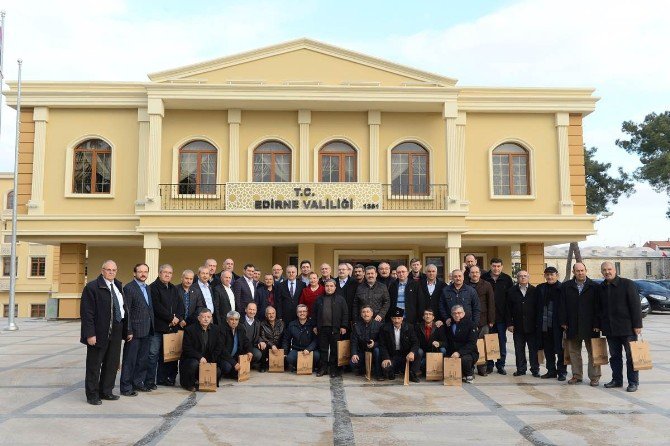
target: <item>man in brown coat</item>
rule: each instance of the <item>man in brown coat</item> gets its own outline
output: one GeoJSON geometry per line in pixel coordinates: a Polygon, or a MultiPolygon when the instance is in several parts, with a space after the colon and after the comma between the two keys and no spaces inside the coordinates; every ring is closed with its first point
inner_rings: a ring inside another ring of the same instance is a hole
{"type": "MultiPolygon", "coordinates": [[[[481,269],[476,265],[470,267],[470,284],[476,291],[479,298],[480,306],[480,314],[478,330],[478,337],[483,339],[486,334],[489,334],[489,329],[494,326],[496,314],[494,291],[492,285],[488,282],[481,279],[481,269]]],[[[478,375],[485,376],[488,374],[486,365],[477,366],[478,375]]]]}

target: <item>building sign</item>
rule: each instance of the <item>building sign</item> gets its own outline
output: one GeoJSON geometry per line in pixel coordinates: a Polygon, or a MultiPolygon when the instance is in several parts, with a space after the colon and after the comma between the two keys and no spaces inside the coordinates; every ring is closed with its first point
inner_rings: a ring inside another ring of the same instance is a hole
{"type": "Polygon", "coordinates": [[[226,210],[286,211],[312,211],[316,212],[329,211],[340,211],[381,209],[381,199],[382,195],[381,184],[376,183],[226,183],[226,210]]]}

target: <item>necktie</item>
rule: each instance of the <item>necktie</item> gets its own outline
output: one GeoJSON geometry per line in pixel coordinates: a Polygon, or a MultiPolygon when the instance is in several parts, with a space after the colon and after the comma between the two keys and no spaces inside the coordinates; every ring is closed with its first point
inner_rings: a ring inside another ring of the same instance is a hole
{"type": "Polygon", "coordinates": [[[294,294],[294,285],[292,281],[290,282],[289,283],[289,291],[292,298],[294,294]]]}
{"type": "Polygon", "coordinates": [[[184,294],[185,308],[185,312],[187,316],[189,312],[190,302],[190,293],[187,291],[185,291],[184,294]]]}
{"type": "Polygon", "coordinates": [[[144,292],[143,295],[144,295],[145,301],[150,308],[151,306],[151,304],[149,299],[147,290],[146,289],[146,285],[142,284],[144,285],[141,285],[144,292]]]}
{"type": "Polygon", "coordinates": [[[114,318],[116,322],[121,322],[122,320],[119,303],[116,294],[114,290],[114,286],[113,282],[110,286],[111,297],[113,305],[114,318]]]}

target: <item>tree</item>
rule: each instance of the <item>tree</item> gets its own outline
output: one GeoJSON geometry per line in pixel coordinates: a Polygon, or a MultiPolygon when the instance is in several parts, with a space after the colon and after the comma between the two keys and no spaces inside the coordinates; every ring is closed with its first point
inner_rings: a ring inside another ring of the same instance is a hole
{"type": "MultiPolygon", "coordinates": [[[[593,146],[590,150],[585,148],[585,172],[587,211],[589,214],[606,217],[608,213],[609,206],[613,204],[617,204],[619,199],[622,195],[629,196],[634,192],[634,184],[630,176],[620,167],[618,169],[618,177],[612,177],[608,172],[611,167],[611,163],[602,163],[594,159],[597,149],[593,146]]],[[[581,251],[580,253],[578,242],[571,242],[569,248],[566,269],[566,278],[570,277],[573,255],[577,262],[582,262],[581,251]]]]}
{"type": "Polygon", "coordinates": [[[626,121],[622,123],[622,131],[630,136],[629,140],[617,139],[616,144],[628,152],[639,155],[642,165],[634,173],[634,179],[648,182],[657,192],[664,192],[669,196],[668,209],[665,216],[670,219],[670,111],[666,111],[660,114],[652,113],[647,115],[642,123],[637,124],[632,121],[626,121]]]}

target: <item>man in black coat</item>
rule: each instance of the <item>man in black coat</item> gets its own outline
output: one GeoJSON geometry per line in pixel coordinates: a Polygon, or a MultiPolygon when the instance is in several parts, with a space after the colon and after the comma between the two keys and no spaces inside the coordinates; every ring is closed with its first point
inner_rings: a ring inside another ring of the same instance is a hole
{"type": "Polygon", "coordinates": [[[382,323],[373,319],[373,311],[371,307],[366,305],[361,310],[361,320],[353,324],[351,338],[351,363],[354,368],[357,368],[359,376],[365,374],[365,352],[372,352],[373,356],[372,361],[373,373],[379,381],[386,380],[380,369],[380,359],[379,336],[382,327],[382,323]]]}
{"type": "Polygon", "coordinates": [[[509,289],[507,293],[507,314],[506,318],[509,331],[513,333],[517,369],[513,376],[525,375],[527,369],[526,346],[528,346],[531,373],[535,377],[540,377],[539,370],[539,363],[537,353],[537,332],[536,328],[537,312],[537,303],[536,288],[529,284],[529,272],[522,270],[517,273],[518,284],[509,289]]]}
{"type": "Polygon", "coordinates": [[[396,373],[404,373],[406,365],[406,361],[410,361],[410,370],[409,379],[413,382],[419,382],[420,362],[418,355],[419,343],[413,327],[408,323],[403,321],[404,311],[398,307],[392,310],[391,322],[384,325],[380,333],[380,355],[382,362],[381,364],[383,372],[388,380],[394,380],[396,373]]]}
{"type": "Polygon", "coordinates": [[[193,285],[195,275],[193,271],[188,269],[183,271],[181,277],[181,284],[176,287],[178,297],[182,300],[184,307],[184,313],[180,322],[180,327],[183,328],[189,325],[196,324],[198,323],[198,297],[195,293],[195,289],[193,285]]]}
{"type": "MultiPolygon", "coordinates": [[[[499,339],[501,358],[496,361],[495,365],[499,374],[506,375],[506,372],[504,368],[506,360],[507,329],[506,316],[506,293],[514,284],[511,276],[503,272],[503,261],[499,258],[492,258],[490,262],[490,270],[483,275],[482,279],[488,281],[492,286],[494,290],[494,294],[496,313],[494,326],[490,328],[490,333],[497,333],[499,339]]],[[[494,363],[491,359],[487,364],[486,372],[491,373],[493,369],[494,363]]]]}
{"type": "Polygon", "coordinates": [[[444,287],[439,308],[441,320],[446,322],[450,319],[451,309],[456,305],[461,305],[464,309],[466,313],[466,317],[471,318],[475,325],[478,326],[481,314],[479,299],[477,292],[474,288],[464,283],[464,279],[463,272],[458,269],[454,269],[451,274],[452,283],[444,287]]]}
{"type": "Polygon", "coordinates": [[[133,270],[134,279],[123,287],[124,301],[129,312],[128,325],[128,331],[134,334],[132,339],[124,343],[122,367],[120,381],[120,390],[122,395],[133,396],[139,391],[145,392],[150,391],[144,384],[148,362],[149,349],[153,332],[154,315],[149,291],[146,281],[148,274],[148,267],[145,263],[136,264],[133,270]]]}
{"type": "MultiPolygon", "coordinates": [[[[418,298],[416,307],[417,315],[417,322],[424,313],[425,309],[429,308],[433,310],[434,313],[439,311],[439,305],[443,290],[447,283],[437,277],[437,267],[433,264],[428,264],[425,269],[426,279],[419,281],[418,298]]],[[[436,323],[438,327],[442,325],[442,321],[440,321],[437,314],[435,314],[437,320],[436,323]]]]}
{"type": "Polygon", "coordinates": [[[287,328],[288,324],[297,318],[296,312],[302,290],[306,287],[305,283],[297,277],[297,267],[293,265],[289,265],[286,269],[287,279],[278,286],[278,300],[276,304],[277,314],[277,318],[283,321],[287,328]]]}
{"type": "Polygon", "coordinates": [[[316,323],[320,354],[320,365],[317,373],[317,377],[323,376],[327,371],[328,367],[330,370],[330,375],[333,379],[341,374],[338,364],[338,342],[342,336],[347,333],[349,326],[349,315],[346,301],[342,295],[338,293],[335,280],[331,278],[325,280],[324,285],[325,293],[317,298],[314,306],[315,314],[314,319],[316,323]]]}
{"type": "Polygon", "coordinates": [[[196,305],[198,310],[204,307],[208,308],[212,314],[214,324],[220,326],[224,323],[225,317],[220,308],[219,295],[215,293],[209,282],[210,278],[209,270],[205,266],[201,266],[198,270],[198,276],[191,287],[192,289],[193,296],[196,300],[196,305]]]}
{"type": "Polygon", "coordinates": [[[296,310],[297,318],[289,323],[284,333],[282,344],[286,357],[286,361],[293,372],[297,369],[298,355],[308,355],[313,351],[313,367],[319,364],[320,355],[318,348],[318,340],[314,330],[315,327],[313,319],[309,319],[307,306],[303,304],[299,304],[296,310]]]}
{"type": "MultiPolygon", "coordinates": [[[[404,265],[400,265],[396,268],[397,278],[388,287],[390,303],[390,308],[402,308],[405,312],[405,321],[410,324],[414,324],[421,319],[422,315],[417,312],[419,294],[420,282],[408,279],[409,270],[404,265]]],[[[387,316],[387,321],[390,321],[390,312],[387,316]]]]}
{"type": "MultiPolygon", "coordinates": [[[[205,307],[200,309],[196,324],[190,324],[185,328],[180,363],[180,382],[182,387],[190,391],[196,390],[196,381],[198,381],[199,368],[200,364],[209,363],[216,363],[220,356],[223,346],[223,342],[221,330],[218,326],[212,324],[212,314],[208,308],[205,307]]],[[[217,365],[217,382],[220,377],[221,371],[217,365]]]]}
{"type": "MultiPolygon", "coordinates": [[[[232,290],[232,273],[229,271],[223,271],[220,275],[220,283],[213,290],[215,298],[219,305],[219,313],[224,323],[227,315],[230,311],[237,311],[234,294],[232,290]]],[[[223,323],[218,325],[223,327],[223,323]]]]}
{"type": "Polygon", "coordinates": [[[233,282],[232,289],[234,293],[236,301],[236,307],[241,313],[245,310],[247,303],[254,301],[254,302],[258,303],[256,296],[256,290],[258,286],[258,281],[254,280],[255,267],[251,264],[246,264],[244,267],[244,275],[233,282]]]}
{"type": "Polygon", "coordinates": [[[174,386],[178,370],[177,361],[165,363],[163,359],[163,335],[177,332],[183,319],[181,315],[185,313],[182,299],[178,295],[176,287],[170,281],[173,275],[173,269],[171,265],[165,264],[159,267],[158,278],[149,286],[154,310],[154,335],[150,346],[149,361],[145,383],[146,387],[155,388],[155,383],[167,386],[174,386]]]}
{"type": "Polygon", "coordinates": [[[240,315],[237,311],[232,311],[227,314],[226,322],[221,328],[223,343],[222,350],[218,360],[218,363],[223,375],[235,379],[237,378],[240,367],[239,360],[239,355],[247,355],[250,361],[253,355],[250,350],[250,343],[245,331],[239,327],[240,315]]]}
{"type": "Polygon", "coordinates": [[[117,266],[114,261],[108,260],[102,266],[101,273],[97,278],[86,285],[82,293],[80,304],[81,326],[81,335],[80,342],[87,346],[85,389],[88,404],[101,405],[101,399],[108,400],[118,400],[119,396],[113,394],[113,389],[119,364],[122,337],[131,342],[133,333],[128,330],[128,310],[123,298],[121,281],[116,280],[117,266]]]}
{"type": "Polygon", "coordinates": [[[639,387],[639,372],[634,370],[630,347],[630,341],[636,341],[642,330],[642,322],[641,305],[638,291],[634,282],[628,279],[617,276],[614,263],[608,261],[601,264],[601,271],[605,280],[598,288],[596,295],[596,303],[597,321],[601,327],[593,327],[598,330],[602,329],[603,333],[607,338],[610,356],[610,364],[612,371],[612,380],[604,386],[608,388],[623,387],[623,363],[622,350],[626,351],[626,364],[628,384],[627,392],[635,392],[639,387]]]}
{"type": "Polygon", "coordinates": [[[394,280],[391,276],[391,265],[387,262],[380,262],[377,268],[378,274],[377,281],[389,287],[394,280]]]}
{"type": "Polygon", "coordinates": [[[567,384],[576,384],[582,382],[583,376],[582,344],[585,344],[588,355],[588,375],[591,386],[598,386],[601,375],[601,365],[593,365],[593,355],[591,339],[599,337],[599,333],[592,328],[600,325],[596,320],[595,307],[595,294],[598,285],[587,277],[587,269],[583,263],[578,262],[573,265],[572,271],[574,276],[571,280],[564,282],[561,288],[562,296],[560,316],[560,323],[566,334],[567,344],[571,365],[572,377],[567,384]]]}
{"type": "Polygon", "coordinates": [[[463,380],[468,383],[474,382],[473,367],[477,361],[479,356],[477,347],[478,329],[475,323],[469,318],[465,317],[465,311],[461,305],[456,305],[452,307],[451,322],[450,326],[445,326],[446,338],[446,356],[453,358],[461,358],[461,364],[463,380]]]}
{"type": "Polygon", "coordinates": [[[353,302],[358,284],[354,278],[349,275],[349,269],[346,263],[340,263],[338,266],[338,277],[336,278],[337,292],[342,295],[346,302],[350,321],[351,324],[355,319],[353,312],[353,302]]]}
{"type": "Polygon", "coordinates": [[[425,369],[426,359],[426,354],[439,352],[446,355],[446,336],[445,327],[442,323],[440,326],[436,325],[434,311],[430,308],[426,308],[423,314],[423,322],[415,324],[415,330],[419,345],[418,355],[420,359],[421,367],[425,369]]]}
{"type": "Polygon", "coordinates": [[[560,381],[565,381],[567,373],[567,368],[564,362],[563,337],[563,330],[560,323],[560,309],[562,305],[562,284],[558,280],[558,271],[555,267],[551,266],[544,269],[545,283],[536,286],[537,304],[537,332],[538,350],[544,350],[547,372],[540,378],[545,379],[556,378],[560,381]]]}
{"type": "MultiPolygon", "coordinates": [[[[212,289],[221,283],[219,274],[217,274],[216,270],[217,266],[217,262],[215,258],[206,259],[203,266],[208,270],[209,274],[209,278],[208,282],[212,289]]],[[[197,313],[195,317],[197,321],[197,313]]]]}

